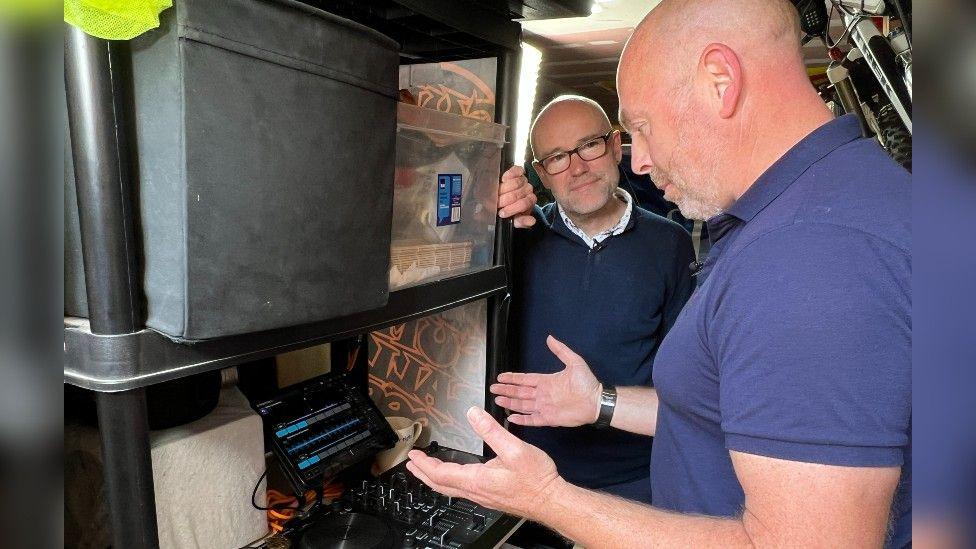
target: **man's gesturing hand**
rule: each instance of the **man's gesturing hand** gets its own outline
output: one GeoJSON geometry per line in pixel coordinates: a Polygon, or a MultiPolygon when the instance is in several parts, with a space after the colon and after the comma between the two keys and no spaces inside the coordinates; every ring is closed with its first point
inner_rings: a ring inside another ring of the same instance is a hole
{"type": "Polygon", "coordinates": [[[596,421],[599,413],[599,403],[602,386],[592,373],[585,361],[568,347],[550,335],[547,339],[548,348],[566,365],[565,370],[552,374],[501,373],[498,377],[498,383],[490,385],[490,392],[496,395],[495,403],[515,413],[508,418],[511,423],[528,426],[551,426],[572,427],[590,424],[596,421]]]}
{"type": "Polygon", "coordinates": [[[524,169],[519,166],[512,166],[502,175],[499,189],[498,208],[498,215],[503,218],[514,217],[514,226],[520,228],[532,227],[536,221],[532,214],[532,209],[537,200],[532,187],[525,175],[524,169]]]}
{"type": "Polygon", "coordinates": [[[501,426],[484,410],[473,407],[467,411],[467,417],[474,430],[496,454],[495,458],[483,464],[465,464],[447,463],[416,450],[410,452],[407,467],[416,477],[436,491],[447,496],[462,497],[487,507],[532,519],[534,512],[547,507],[552,493],[562,481],[557,472],[554,462],[541,450],[520,440],[501,426]]]}

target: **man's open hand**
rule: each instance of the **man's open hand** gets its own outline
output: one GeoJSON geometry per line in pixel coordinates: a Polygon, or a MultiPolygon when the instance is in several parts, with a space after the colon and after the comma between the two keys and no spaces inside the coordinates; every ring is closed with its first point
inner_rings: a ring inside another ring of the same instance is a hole
{"type": "Polygon", "coordinates": [[[599,413],[599,402],[602,386],[592,373],[585,361],[568,347],[550,335],[547,339],[548,348],[566,365],[565,370],[552,374],[513,373],[509,372],[499,374],[497,383],[490,385],[490,392],[496,395],[495,403],[515,413],[508,417],[511,423],[528,426],[551,426],[572,427],[590,424],[596,421],[599,413]]]}
{"type": "Polygon", "coordinates": [[[525,228],[533,226],[536,221],[532,214],[532,209],[537,200],[532,187],[525,175],[524,169],[519,166],[512,166],[502,175],[499,189],[498,208],[498,215],[503,218],[514,217],[514,225],[518,228],[525,228]]]}
{"type": "Polygon", "coordinates": [[[547,506],[552,493],[562,481],[557,472],[554,462],[541,450],[520,440],[501,426],[484,410],[472,406],[467,413],[467,418],[476,433],[498,456],[483,464],[465,464],[447,463],[416,450],[410,452],[407,467],[417,478],[438,492],[448,496],[465,498],[487,507],[533,519],[534,512],[547,506]]]}

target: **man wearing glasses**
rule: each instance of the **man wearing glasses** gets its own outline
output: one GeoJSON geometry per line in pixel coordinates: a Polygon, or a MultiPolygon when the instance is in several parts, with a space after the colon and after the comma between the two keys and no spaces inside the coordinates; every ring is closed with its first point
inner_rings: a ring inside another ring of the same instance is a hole
{"type": "MultiPolygon", "coordinates": [[[[693,289],[689,267],[695,258],[689,234],[679,225],[635,206],[631,195],[620,187],[621,137],[597,102],[578,96],[560,96],[543,108],[534,122],[529,137],[535,159],[532,165],[556,201],[534,211],[530,230],[515,233],[516,277],[515,318],[519,323],[517,351],[523,372],[554,374],[564,367],[548,347],[559,344],[546,338],[551,334],[584,356],[599,381],[586,389],[599,398],[602,386],[651,385],[651,366],[659,344],[674,322],[693,289]]],[[[555,461],[561,474],[571,482],[646,503],[650,501],[648,470],[652,438],[611,429],[595,415],[573,418],[573,429],[545,427],[512,428],[521,438],[544,449],[555,461]]],[[[503,174],[503,186],[524,178],[524,171],[516,165],[503,174]]]]}

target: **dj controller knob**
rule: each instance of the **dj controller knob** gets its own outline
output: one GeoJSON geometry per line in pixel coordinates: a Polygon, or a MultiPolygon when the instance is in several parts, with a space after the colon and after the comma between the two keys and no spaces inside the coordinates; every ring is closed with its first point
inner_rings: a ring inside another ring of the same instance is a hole
{"type": "Polygon", "coordinates": [[[393,475],[391,482],[391,487],[398,487],[402,490],[406,490],[408,487],[408,479],[405,473],[401,471],[393,475]]]}

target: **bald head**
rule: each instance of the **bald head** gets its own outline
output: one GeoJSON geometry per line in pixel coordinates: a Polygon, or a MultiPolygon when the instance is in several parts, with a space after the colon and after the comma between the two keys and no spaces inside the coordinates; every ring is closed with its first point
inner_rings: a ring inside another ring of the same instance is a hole
{"type": "Polygon", "coordinates": [[[799,44],[800,31],[798,13],[789,0],[664,0],[646,16],[635,30],[635,36],[644,33],[656,33],[667,41],[672,33],[681,33],[682,38],[697,33],[714,36],[764,42],[786,40],[799,44]]]}
{"type": "Polygon", "coordinates": [[[762,66],[774,70],[782,70],[787,67],[795,70],[804,68],[800,47],[800,29],[797,11],[788,0],[664,0],[643,19],[628,41],[621,58],[618,73],[618,89],[644,85],[649,78],[667,88],[667,93],[674,93],[689,84],[700,57],[709,44],[720,43],[727,46],[752,67],[762,66]]]}
{"type": "Polygon", "coordinates": [[[605,111],[593,100],[577,95],[564,95],[556,98],[543,107],[533,122],[530,133],[530,143],[535,161],[533,166],[543,185],[549,190],[562,209],[577,225],[585,230],[599,231],[610,227],[622,215],[620,201],[612,198],[619,182],[620,173],[618,166],[622,156],[620,132],[613,132],[605,111]]]}
{"type": "Polygon", "coordinates": [[[550,154],[551,143],[547,143],[544,135],[540,143],[539,134],[552,130],[559,134],[559,129],[567,120],[583,117],[587,123],[604,133],[612,128],[607,114],[598,103],[586,97],[577,95],[560,95],[542,107],[532,124],[530,129],[529,144],[535,158],[539,159],[550,154]]]}
{"type": "Polygon", "coordinates": [[[632,167],[636,173],[649,173],[668,199],[677,203],[687,218],[705,219],[727,209],[776,160],[802,138],[833,117],[809,82],[800,48],[800,31],[797,11],[788,0],[663,0],[636,28],[622,54],[617,75],[621,123],[632,133],[632,167]]]}

